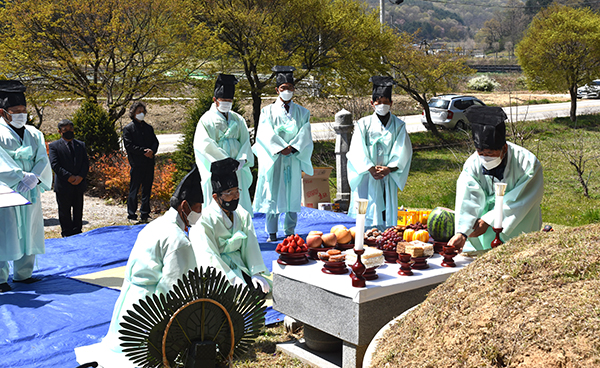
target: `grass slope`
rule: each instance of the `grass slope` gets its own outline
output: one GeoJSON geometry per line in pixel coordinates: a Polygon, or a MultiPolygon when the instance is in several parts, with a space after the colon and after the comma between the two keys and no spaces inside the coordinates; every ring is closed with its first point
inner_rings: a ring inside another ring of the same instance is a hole
{"type": "Polygon", "coordinates": [[[422,304],[391,328],[382,339],[386,343],[379,345],[372,367],[596,367],[600,365],[600,243],[600,225],[589,225],[584,227],[566,229],[549,233],[534,233],[521,236],[486,254],[433,290],[422,304]]]}

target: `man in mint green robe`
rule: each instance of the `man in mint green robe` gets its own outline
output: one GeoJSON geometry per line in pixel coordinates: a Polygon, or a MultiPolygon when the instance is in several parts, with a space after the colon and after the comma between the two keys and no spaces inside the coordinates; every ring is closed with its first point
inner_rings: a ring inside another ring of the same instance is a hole
{"type": "Polygon", "coordinates": [[[41,204],[41,193],[52,188],[52,174],[43,134],[33,126],[25,125],[27,118],[26,104],[24,95],[25,87],[19,81],[0,81],[0,181],[29,200],[32,204],[21,206],[0,208],[0,293],[12,290],[8,283],[9,271],[9,262],[13,261],[13,281],[28,283],[39,281],[38,277],[32,277],[36,254],[45,254],[44,233],[44,223],[41,204]]]}
{"type": "Polygon", "coordinates": [[[390,112],[393,80],[389,77],[372,77],[373,87],[373,94],[371,104],[376,111],[371,115],[363,118],[356,123],[347,157],[348,180],[351,188],[351,200],[348,214],[353,217],[357,215],[356,203],[357,199],[368,199],[368,205],[365,220],[365,226],[385,225],[385,227],[397,225],[398,189],[403,190],[409,173],[412,156],[412,146],[407,132],[405,123],[390,112]]]}
{"type": "Polygon", "coordinates": [[[217,161],[212,164],[212,174],[213,202],[204,211],[199,226],[193,228],[189,235],[194,248],[198,266],[206,267],[211,266],[222,272],[228,279],[232,285],[240,284],[260,288],[266,295],[270,288],[270,281],[265,277],[269,275],[268,270],[264,263],[250,213],[238,206],[240,195],[235,172],[237,165],[235,160],[229,158],[217,161]]]}
{"type": "Polygon", "coordinates": [[[496,236],[493,230],[495,226],[495,194],[494,183],[507,183],[502,207],[503,213],[501,240],[505,242],[521,234],[540,230],[542,225],[541,204],[543,193],[543,171],[540,163],[533,153],[519,146],[505,140],[505,124],[506,116],[502,109],[497,107],[474,106],[467,109],[467,117],[472,124],[473,138],[477,151],[467,159],[457,182],[455,213],[455,235],[450,239],[449,243],[469,254],[475,254],[491,249],[491,243],[496,236]]]}
{"type": "Polygon", "coordinates": [[[201,173],[203,194],[206,199],[205,208],[212,202],[211,174],[210,169],[211,163],[229,157],[238,161],[240,168],[237,172],[240,194],[240,205],[253,216],[252,205],[248,191],[253,179],[250,168],[254,166],[254,156],[250,142],[248,128],[243,117],[237,113],[231,110],[237,79],[232,75],[219,74],[215,85],[213,103],[210,109],[201,117],[197,126],[194,138],[194,150],[196,161],[201,173]]]}
{"type": "Polygon", "coordinates": [[[297,212],[301,211],[302,187],[302,171],[309,175],[313,175],[313,167],[311,161],[313,146],[310,123],[310,112],[305,108],[294,103],[292,99],[294,90],[293,67],[275,67],[274,70],[277,74],[277,90],[279,97],[274,103],[263,108],[260,116],[256,139],[253,150],[257,157],[259,164],[258,178],[253,206],[254,212],[266,213],[266,229],[269,236],[269,241],[277,241],[279,215],[285,212],[284,231],[286,236],[294,234],[297,221],[297,212]]]}
{"type": "MultiPolygon", "coordinates": [[[[203,197],[200,188],[200,176],[198,170],[195,166],[180,183],[171,199],[171,206],[165,214],[150,223],[139,233],[128,260],[120,295],[115,305],[108,333],[98,348],[107,350],[113,353],[121,352],[119,336],[120,324],[128,310],[132,310],[135,303],[149,295],[167,294],[174,284],[185,274],[196,267],[194,251],[187,234],[188,228],[195,225],[199,218],[202,210],[203,197]]],[[[102,354],[98,354],[93,360],[102,361],[102,354]]],[[[104,364],[104,366],[118,366],[104,364]]]]}

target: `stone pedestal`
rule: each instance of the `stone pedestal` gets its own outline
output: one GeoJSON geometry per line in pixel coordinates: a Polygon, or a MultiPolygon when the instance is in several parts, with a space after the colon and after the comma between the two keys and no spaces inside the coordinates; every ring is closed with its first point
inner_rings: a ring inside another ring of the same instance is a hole
{"type": "Polygon", "coordinates": [[[335,121],[334,130],[336,133],[336,144],[335,148],[337,176],[337,195],[334,202],[338,204],[341,211],[347,211],[349,206],[351,192],[348,180],[347,169],[347,162],[346,153],[348,152],[354,127],[352,115],[349,111],[343,109],[335,115],[335,121]]]}

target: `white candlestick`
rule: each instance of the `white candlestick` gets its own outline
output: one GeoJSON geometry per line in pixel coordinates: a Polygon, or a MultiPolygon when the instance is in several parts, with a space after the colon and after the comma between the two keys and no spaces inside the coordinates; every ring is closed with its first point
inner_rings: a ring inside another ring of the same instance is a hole
{"type": "Polygon", "coordinates": [[[495,199],[495,209],[494,207],[495,215],[494,228],[502,228],[503,214],[503,196],[496,196],[495,199]]]}
{"type": "Polygon", "coordinates": [[[355,242],[355,249],[359,250],[363,250],[364,242],[364,233],[365,221],[366,213],[368,205],[368,199],[359,199],[356,201],[357,211],[356,223],[355,242]]]}
{"type": "Polygon", "coordinates": [[[356,221],[355,242],[355,246],[354,248],[358,250],[363,250],[364,240],[365,215],[363,214],[357,214],[356,221]]]}
{"type": "Polygon", "coordinates": [[[495,209],[494,207],[495,217],[494,228],[502,228],[503,214],[503,199],[505,192],[507,184],[505,183],[495,183],[495,209]]]}

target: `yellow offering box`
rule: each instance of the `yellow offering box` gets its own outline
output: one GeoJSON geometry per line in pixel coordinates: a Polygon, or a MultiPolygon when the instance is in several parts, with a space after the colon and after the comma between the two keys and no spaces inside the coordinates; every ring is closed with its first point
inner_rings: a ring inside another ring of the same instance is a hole
{"type": "Polygon", "coordinates": [[[402,210],[398,209],[398,225],[405,226],[419,222],[426,224],[428,217],[432,210],[402,210]]]}

